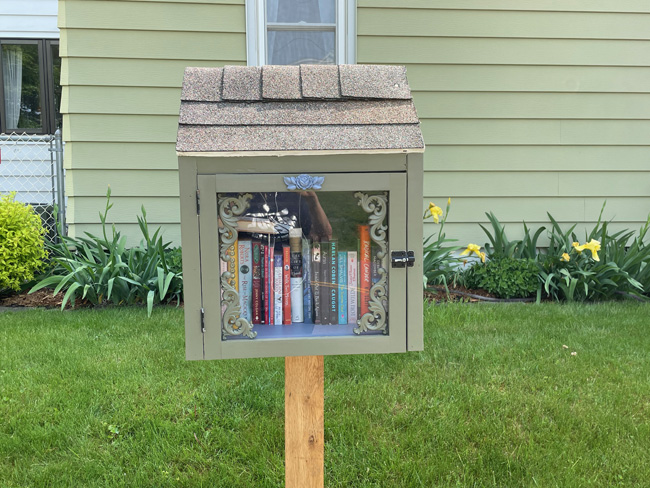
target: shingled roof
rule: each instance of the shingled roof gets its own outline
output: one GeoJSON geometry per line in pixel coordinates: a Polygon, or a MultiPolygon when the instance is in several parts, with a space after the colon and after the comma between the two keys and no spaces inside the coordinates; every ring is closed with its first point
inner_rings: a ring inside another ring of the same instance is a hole
{"type": "Polygon", "coordinates": [[[303,65],[254,67],[228,66],[221,68],[187,68],[184,75],[176,150],[180,153],[196,152],[297,151],[330,150],[400,150],[421,152],[424,147],[418,119],[406,77],[406,70],[403,66],[347,65],[303,65]]]}

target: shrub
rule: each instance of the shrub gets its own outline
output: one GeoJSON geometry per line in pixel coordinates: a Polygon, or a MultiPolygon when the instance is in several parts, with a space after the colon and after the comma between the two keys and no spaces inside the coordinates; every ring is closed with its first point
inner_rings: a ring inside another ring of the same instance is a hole
{"type": "Polygon", "coordinates": [[[539,286],[538,274],[539,270],[537,264],[531,260],[506,257],[489,260],[486,264],[477,263],[466,270],[463,274],[464,285],[469,288],[482,289],[501,298],[528,298],[536,292],[539,286]]]}
{"type": "Polygon", "coordinates": [[[163,243],[159,228],[150,236],[144,207],[142,207],[142,216],[138,216],[138,222],[143,238],[138,247],[126,248],[126,238],[112,226],[109,239],[106,226],[106,218],[111,207],[109,187],[105,211],[99,215],[102,225],[102,236],[85,233],[86,237],[75,238],[61,236],[61,243],[50,247],[54,266],[49,276],[32,288],[32,292],[44,287],[54,287],[54,294],[65,289],[62,306],[78,297],[96,305],[106,302],[117,304],[146,304],[149,316],[154,304],[169,302],[176,300],[178,304],[182,298],[182,273],[171,269],[167,261],[170,243],[163,243]]]}
{"type": "Polygon", "coordinates": [[[45,232],[40,218],[30,206],[15,201],[15,193],[0,196],[0,290],[7,289],[18,291],[21,284],[34,279],[34,273],[43,267],[44,260],[47,256],[44,247],[44,237],[45,232]]]}

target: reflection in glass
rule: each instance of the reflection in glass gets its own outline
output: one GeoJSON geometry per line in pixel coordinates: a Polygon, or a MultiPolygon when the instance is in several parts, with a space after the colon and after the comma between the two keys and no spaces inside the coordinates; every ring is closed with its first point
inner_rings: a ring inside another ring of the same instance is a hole
{"type": "Polygon", "coordinates": [[[322,64],[334,64],[335,60],[335,35],[334,31],[268,31],[268,64],[277,65],[322,64]]]}
{"type": "Polygon", "coordinates": [[[218,195],[220,221],[222,302],[223,324],[233,324],[241,318],[252,325],[258,339],[277,337],[354,335],[361,333],[386,333],[387,285],[388,260],[385,251],[387,244],[387,196],[346,192],[293,191],[218,195]],[[226,290],[237,290],[237,310],[233,312],[232,300],[223,299],[226,290]],[[223,204],[234,206],[245,201],[246,210],[233,212],[223,204]],[[230,218],[236,212],[236,219],[230,218]]]}
{"type": "Polygon", "coordinates": [[[54,92],[54,108],[55,118],[54,116],[55,123],[54,130],[62,127],[62,116],[60,112],[61,98],[61,87],[60,83],[61,71],[61,59],[59,56],[59,45],[53,44],[51,46],[52,72],[54,92]]]}
{"type": "Polygon", "coordinates": [[[297,23],[301,22],[310,23],[335,23],[335,0],[267,0],[267,22],[292,23],[297,23]]]}
{"type": "Polygon", "coordinates": [[[6,123],[7,129],[34,129],[42,127],[41,110],[41,99],[38,46],[34,44],[3,44],[1,53],[2,61],[4,100],[6,123]]]}

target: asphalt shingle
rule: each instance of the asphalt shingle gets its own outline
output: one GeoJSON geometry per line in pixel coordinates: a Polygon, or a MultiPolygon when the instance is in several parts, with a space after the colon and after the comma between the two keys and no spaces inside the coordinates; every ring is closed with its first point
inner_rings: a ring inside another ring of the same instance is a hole
{"type": "Polygon", "coordinates": [[[225,100],[248,101],[258,101],[262,99],[261,90],[261,67],[226,66],[224,69],[222,99],[225,100]]]}

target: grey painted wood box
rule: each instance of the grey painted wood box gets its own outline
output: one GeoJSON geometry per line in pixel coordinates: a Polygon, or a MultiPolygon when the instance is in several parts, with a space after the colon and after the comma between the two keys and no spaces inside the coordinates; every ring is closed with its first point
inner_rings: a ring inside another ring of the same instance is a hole
{"type": "Polygon", "coordinates": [[[403,352],[422,349],[422,228],[423,142],[404,67],[343,65],[339,66],[291,66],[187,68],[182,91],[177,147],[179,166],[185,305],[186,357],[190,360],[256,357],[403,352]]]}

